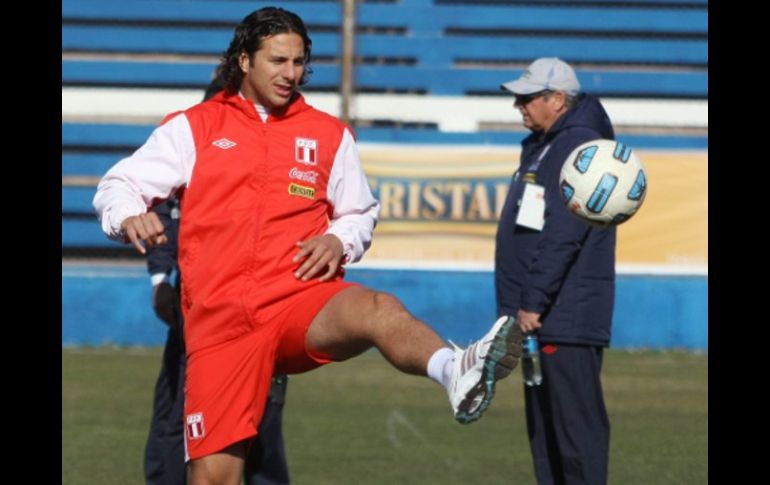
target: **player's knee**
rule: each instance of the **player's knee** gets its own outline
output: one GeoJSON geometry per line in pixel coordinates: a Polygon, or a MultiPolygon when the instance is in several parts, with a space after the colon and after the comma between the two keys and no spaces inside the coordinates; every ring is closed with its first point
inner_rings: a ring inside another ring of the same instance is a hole
{"type": "Polygon", "coordinates": [[[373,311],[377,314],[391,316],[400,314],[406,312],[404,305],[394,296],[388,293],[380,292],[374,292],[373,299],[373,311]]]}

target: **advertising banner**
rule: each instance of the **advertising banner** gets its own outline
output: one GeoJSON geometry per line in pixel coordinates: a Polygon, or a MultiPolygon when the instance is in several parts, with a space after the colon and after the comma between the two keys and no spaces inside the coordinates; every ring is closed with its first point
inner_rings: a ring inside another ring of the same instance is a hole
{"type": "MultiPolygon", "coordinates": [[[[362,145],[360,156],[374,193],[381,203],[380,218],[367,260],[445,261],[493,264],[496,228],[512,175],[519,164],[519,148],[473,147],[394,147],[362,145]]],[[[638,151],[648,173],[648,192],[643,206],[631,220],[618,227],[617,264],[706,265],[708,256],[708,157],[706,152],[674,152],[638,151]]]]}

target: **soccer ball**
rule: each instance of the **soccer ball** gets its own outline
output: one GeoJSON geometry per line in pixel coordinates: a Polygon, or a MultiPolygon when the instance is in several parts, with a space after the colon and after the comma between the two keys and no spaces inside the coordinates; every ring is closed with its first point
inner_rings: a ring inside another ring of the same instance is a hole
{"type": "Polygon", "coordinates": [[[562,197],[569,211],[582,220],[590,224],[604,227],[619,224],[628,220],[635,214],[644,201],[647,185],[647,176],[641,161],[627,145],[613,140],[597,139],[582,144],[572,151],[562,166],[559,180],[562,197]]]}

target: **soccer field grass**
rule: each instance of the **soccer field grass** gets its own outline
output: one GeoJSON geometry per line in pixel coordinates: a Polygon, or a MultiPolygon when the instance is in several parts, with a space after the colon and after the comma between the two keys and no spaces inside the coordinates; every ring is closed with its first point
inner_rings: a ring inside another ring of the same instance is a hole
{"type": "MultiPolygon", "coordinates": [[[[284,417],[284,430],[292,484],[458,484],[462,483],[509,484],[534,484],[534,480],[525,427],[520,371],[500,383],[493,404],[481,420],[465,427],[454,422],[444,391],[430,380],[403,375],[392,369],[377,352],[368,352],[361,357],[290,378],[284,417]]],[[[708,482],[708,355],[682,352],[632,352],[610,351],[605,353],[603,381],[611,426],[610,484],[675,484],[708,482]]],[[[62,349],[62,484],[142,484],[142,456],[151,410],[151,395],[160,364],[160,349],[62,349]]]]}

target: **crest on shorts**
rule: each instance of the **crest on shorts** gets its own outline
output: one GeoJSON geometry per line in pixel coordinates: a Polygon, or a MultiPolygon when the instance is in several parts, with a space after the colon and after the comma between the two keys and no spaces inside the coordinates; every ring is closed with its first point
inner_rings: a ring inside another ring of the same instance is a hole
{"type": "Polygon", "coordinates": [[[187,438],[191,440],[200,439],[205,436],[205,430],[204,426],[203,413],[202,412],[187,415],[186,420],[187,438]]]}
{"type": "Polygon", "coordinates": [[[295,161],[308,165],[317,165],[317,149],[318,141],[314,139],[302,138],[295,138],[295,161]]]}

